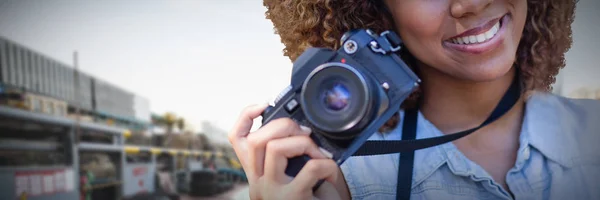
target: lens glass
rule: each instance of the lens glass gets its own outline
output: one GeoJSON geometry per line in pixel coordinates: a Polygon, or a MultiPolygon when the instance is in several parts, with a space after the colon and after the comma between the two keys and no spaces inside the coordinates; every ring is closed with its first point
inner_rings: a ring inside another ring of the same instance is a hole
{"type": "Polygon", "coordinates": [[[323,100],[327,108],[333,111],[339,111],[345,109],[348,104],[351,97],[350,98],[350,93],[348,89],[344,84],[337,82],[330,87],[328,88],[324,91],[323,100]]]}
{"type": "Polygon", "coordinates": [[[373,98],[374,95],[369,83],[364,79],[364,75],[350,65],[339,63],[326,63],[317,68],[305,81],[302,90],[301,107],[308,121],[313,127],[324,135],[329,138],[350,138],[355,136],[359,132],[354,130],[361,129],[365,120],[369,120],[373,98]]]}

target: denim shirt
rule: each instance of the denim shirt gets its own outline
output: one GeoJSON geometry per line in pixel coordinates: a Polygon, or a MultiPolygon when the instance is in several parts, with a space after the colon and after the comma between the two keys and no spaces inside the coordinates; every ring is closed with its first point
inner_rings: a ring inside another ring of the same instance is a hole
{"type": "MultiPolygon", "coordinates": [[[[467,158],[452,143],[448,143],[416,151],[415,155],[412,185],[411,200],[430,199],[526,199],[572,200],[600,199],[600,101],[570,99],[547,93],[535,93],[526,100],[525,111],[520,137],[520,143],[515,164],[507,173],[505,181],[514,197],[500,186],[483,168],[467,158]]],[[[380,155],[349,158],[341,167],[353,199],[395,199],[399,158],[399,154],[380,155]]],[[[417,129],[417,139],[441,136],[441,132],[419,113],[417,129]]],[[[401,140],[401,125],[393,131],[384,135],[376,133],[368,140],[401,140]]],[[[401,120],[404,113],[400,111],[401,120]]]]}

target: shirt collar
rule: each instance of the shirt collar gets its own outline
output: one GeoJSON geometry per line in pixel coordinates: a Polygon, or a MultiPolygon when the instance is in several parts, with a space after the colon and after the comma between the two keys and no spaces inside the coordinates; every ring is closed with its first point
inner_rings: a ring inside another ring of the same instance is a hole
{"type": "Polygon", "coordinates": [[[535,148],[547,158],[565,167],[572,167],[574,163],[573,157],[580,154],[578,147],[578,141],[574,133],[583,132],[585,128],[582,123],[584,121],[578,113],[577,109],[581,109],[574,106],[566,98],[557,96],[549,93],[536,92],[529,96],[526,102],[526,108],[524,117],[522,134],[525,134],[531,146],[535,148]]]}

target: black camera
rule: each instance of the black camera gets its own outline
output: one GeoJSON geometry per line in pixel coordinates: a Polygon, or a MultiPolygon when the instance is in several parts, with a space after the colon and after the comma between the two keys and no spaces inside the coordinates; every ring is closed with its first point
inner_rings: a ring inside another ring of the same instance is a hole
{"type": "MultiPolygon", "coordinates": [[[[313,132],[311,137],[319,147],[326,149],[333,154],[333,158],[339,166],[349,157],[396,112],[402,103],[419,84],[420,80],[400,58],[397,54],[401,47],[402,41],[394,32],[386,31],[378,35],[368,29],[357,29],[345,33],[341,39],[341,47],[336,51],[324,48],[310,48],[297,58],[293,66],[291,83],[276,99],[273,106],[269,106],[262,114],[262,126],[277,118],[288,117],[300,124],[311,128],[313,132]]],[[[285,174],[295,177],[310,158],[305,155],[289,159],[285,174]]]]}

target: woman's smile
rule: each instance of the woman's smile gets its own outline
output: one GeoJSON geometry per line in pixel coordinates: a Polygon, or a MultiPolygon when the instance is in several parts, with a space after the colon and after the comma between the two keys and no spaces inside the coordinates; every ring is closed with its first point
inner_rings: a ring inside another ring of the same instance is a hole
{"type": "Polygon", "coordinates": [[[451,37],[450,39],[443,41],[443,47],[456,51],[472,54],[480,54],[488,52],[494,50],[502,44],[504,40],[504,35],[506,32],[511,15],[507,14],[499,18],[491,20],[485,24],[468,30],[459,35],[451,37]]]}
{"type": "MultiPolygon", "coordinates": [[[[399,34],[411,55],[418,59],[419,70],[437,71],[442,75],[464,80],[479,82],[485,82],[495,80],[506,75],[512,67],[516,58],[516,53],[527,16],[527,2],[521,0],[517,1],[505,0],[483,1],[469,1],[447,0],[433,1],[411,0],[387,0],[399,34]]],[[[423,80],[433,77],[422,77],[423,80]]]]}

